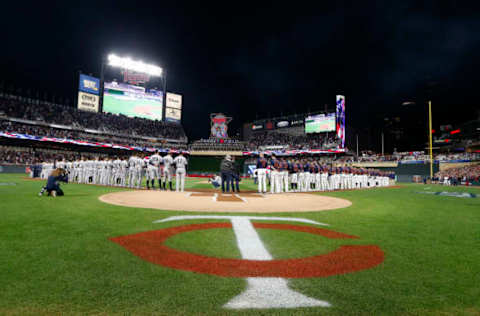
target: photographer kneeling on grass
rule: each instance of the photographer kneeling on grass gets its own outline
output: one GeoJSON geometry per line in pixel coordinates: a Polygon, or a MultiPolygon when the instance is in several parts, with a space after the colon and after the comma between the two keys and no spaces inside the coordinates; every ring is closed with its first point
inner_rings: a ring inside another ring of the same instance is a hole
{"type": "Polygon", "coordinates": [[[64,194],[60,187],[59,182],[63,182],[68,183],[68,173],[65,169],[61,168],[54,169],[48,177],[46,186],[42,188],[38,196],[42,196],[45,191],[47,191],[47,196],[52,196],[54,197],[59,196],[63,196],[64,194]]]}

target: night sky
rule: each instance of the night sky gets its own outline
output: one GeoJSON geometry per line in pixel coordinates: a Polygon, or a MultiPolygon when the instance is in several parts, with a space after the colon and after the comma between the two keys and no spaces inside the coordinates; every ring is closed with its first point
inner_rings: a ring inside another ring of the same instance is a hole
{"type": "Polygon", "coordinates": [[[233,117],[231,129],[238,131],[243,123],[259,118],[324,109],[325,103],[333,109],[337,93],[346,95],[347,125],[357,128],[378,128],[385,118],[397,114],[404,100],[415,100],[421,105],[428,98],[433,99],[435,124],[464,122],[477,116],[480,66],[480,9],[462,1],[329,1],[324,6],[310,7],[294,1],[258,5],[254,2],[223,2],[214,5],[198,0],[195,5],[180,5],[178,1],[137,2],[133,1],[66,1],[50,6],[47,2],[9,1],[3,4],[0,14],[1,40],[0,59],[1,81],[24,89],[42,90],[73,100],[76,89],[75,77],[78,70],[99,76],[101,56],[112,52],[159,65],[168,71],[167,90],[184,95],[183,124],[190,140],[209,136],[209,112],[223,112],[233,117]]]}

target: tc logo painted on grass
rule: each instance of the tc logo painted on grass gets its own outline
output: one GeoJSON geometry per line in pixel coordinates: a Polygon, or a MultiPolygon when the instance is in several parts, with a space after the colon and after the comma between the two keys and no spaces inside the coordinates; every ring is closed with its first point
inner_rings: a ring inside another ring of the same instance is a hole
{"type": "Polygon", "coordinates": [[[251,223],[251,220],[258,221],[288,221],[327,226],[329,225],[302,218],[278,217],[242,216],[217,216],[199,215],[197,216],[175,216],[154,222],[159,223],[180,220],[203,219],[226,219],[231,223],[209,223],[185,225],[113,238],[111,240],[121,245],[134,254],[149,262],[176,269],[227,277],[238,277],[247,278],[248,287],[245,291],[228,302],[224,307],[233,309],[248,308],[287,308],[320,306],[327,307],[331,305],[327,302],[308,297],[289,288],[286,278],[304,278],[323,277],[354,272],[371,268],[384,261],[384,253],[378,246],[372,245],[360,246],[356,245],[342,246],[338,249],[327,254],[304,258],[275,260],[267,250],[254,228],[290,230],[318,235],[334,239],[357,239],[358,237],[316,227],[285,224],[251,223]],[[167,247],[164,243],[168,238],[184,232],[215,228],[233,228],[242,259],[231,259],[210,257],[181,251],[167,247]]]}

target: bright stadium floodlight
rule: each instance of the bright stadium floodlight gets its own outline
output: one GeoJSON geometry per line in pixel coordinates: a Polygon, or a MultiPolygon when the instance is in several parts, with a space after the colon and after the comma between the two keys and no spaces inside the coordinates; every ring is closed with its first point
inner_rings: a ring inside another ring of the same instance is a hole
{"type": "Polygon", "coordinates": [[[125,58],[117,56],[111,53],[108,57],[108,61],[110,66],[118,67],[143,73],[153,76],[162,76],[163,69],[157,66],[143,63],[142,61],[137,61],[133,60],[128,57],[125,58]]]}

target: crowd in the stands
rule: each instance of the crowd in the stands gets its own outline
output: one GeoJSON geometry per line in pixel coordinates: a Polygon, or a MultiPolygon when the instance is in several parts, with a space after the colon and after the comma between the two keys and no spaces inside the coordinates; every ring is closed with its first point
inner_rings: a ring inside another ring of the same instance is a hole
{"type": "Polygon", "coordinates": [[[446,179],[448,184],[452,184],[470,182],[468,183],[475,182],[480,182],[480,164],[472,165],[455,168],[452,168],[445,170],[437,172],[435,175],[436,180],[444,184],[446,179]]]}
{"type": "Polygon", "coordinates": [[[126,116],[106,113],[100,113],[80,111],[75,108],[56,104],[39,103],[33,103],[7,96],[0,97],[0,115],[34,121],[38,121],[62,125],[77,128],[85,128],[112,133],[137,136],[146,136],[158,138],[181,139],[187,138],[181,125],[162,121],[139,118],[131,118],[126,116]]]}
{"type": "Polygon", "coordinates": [[[38,164],[36,163],[58,161],[64,159],[70,161],[77,159],[81,157],[92,158],[99,156],[107,156],[104,154],[94,153],[80,153],[72,151],[47,149],[36,149],[24,147],[0,146],[0,163],[4,164],[25,165],[38,164]]]}
{"type": "Polygon", "coordinates": [[[187,149],[187,145],[183,143],[169,143],[166,141],[155,142],[154,140],[148,141],[138,137],[118,136],[95,134],[77,130],[71,130],[38,125],[33,125],[9,121],[7,120],[0,120],[0,132],[5,132],[23,134],[34,136],[48,137],[53,138],[65,138],[96,143],[110,143],[131,147],[153,147],[164,148],[187,149]]]}
{"type": "Polygon", "coordinates": [[[201,139],[193,142],[188,148],[192,151],[241,151],[246,150],[245,143],[236,139],[224,139],[211,138],[207,139],[201,139]]]}
{"type": "MultiPolygon", "coordinates": [[[[403,152],[386,155],[382,155],[377,153],[369,152],[364,152],[358,156],[355,160],[355,162],[398,162],[421,161],[429,161],[430,158],[429,155],[424,152],[403,152]]],[[[437,153],[439,154],[434,154],[433,159],[440,162],[468,160],[473,161],[480,160],[480,153],[437,153]]]]}
{"type": "Polygon", "coordinates": [[[248,150],[255,150],[258,148],[278,146],[291,150],[322,149],[330,149],[337,148],[339,143],[337,138],[334,132],[330,133],[321,133],[293,135],[285,132],[270,131],[254,132],[248,141],[248,150]]]}

